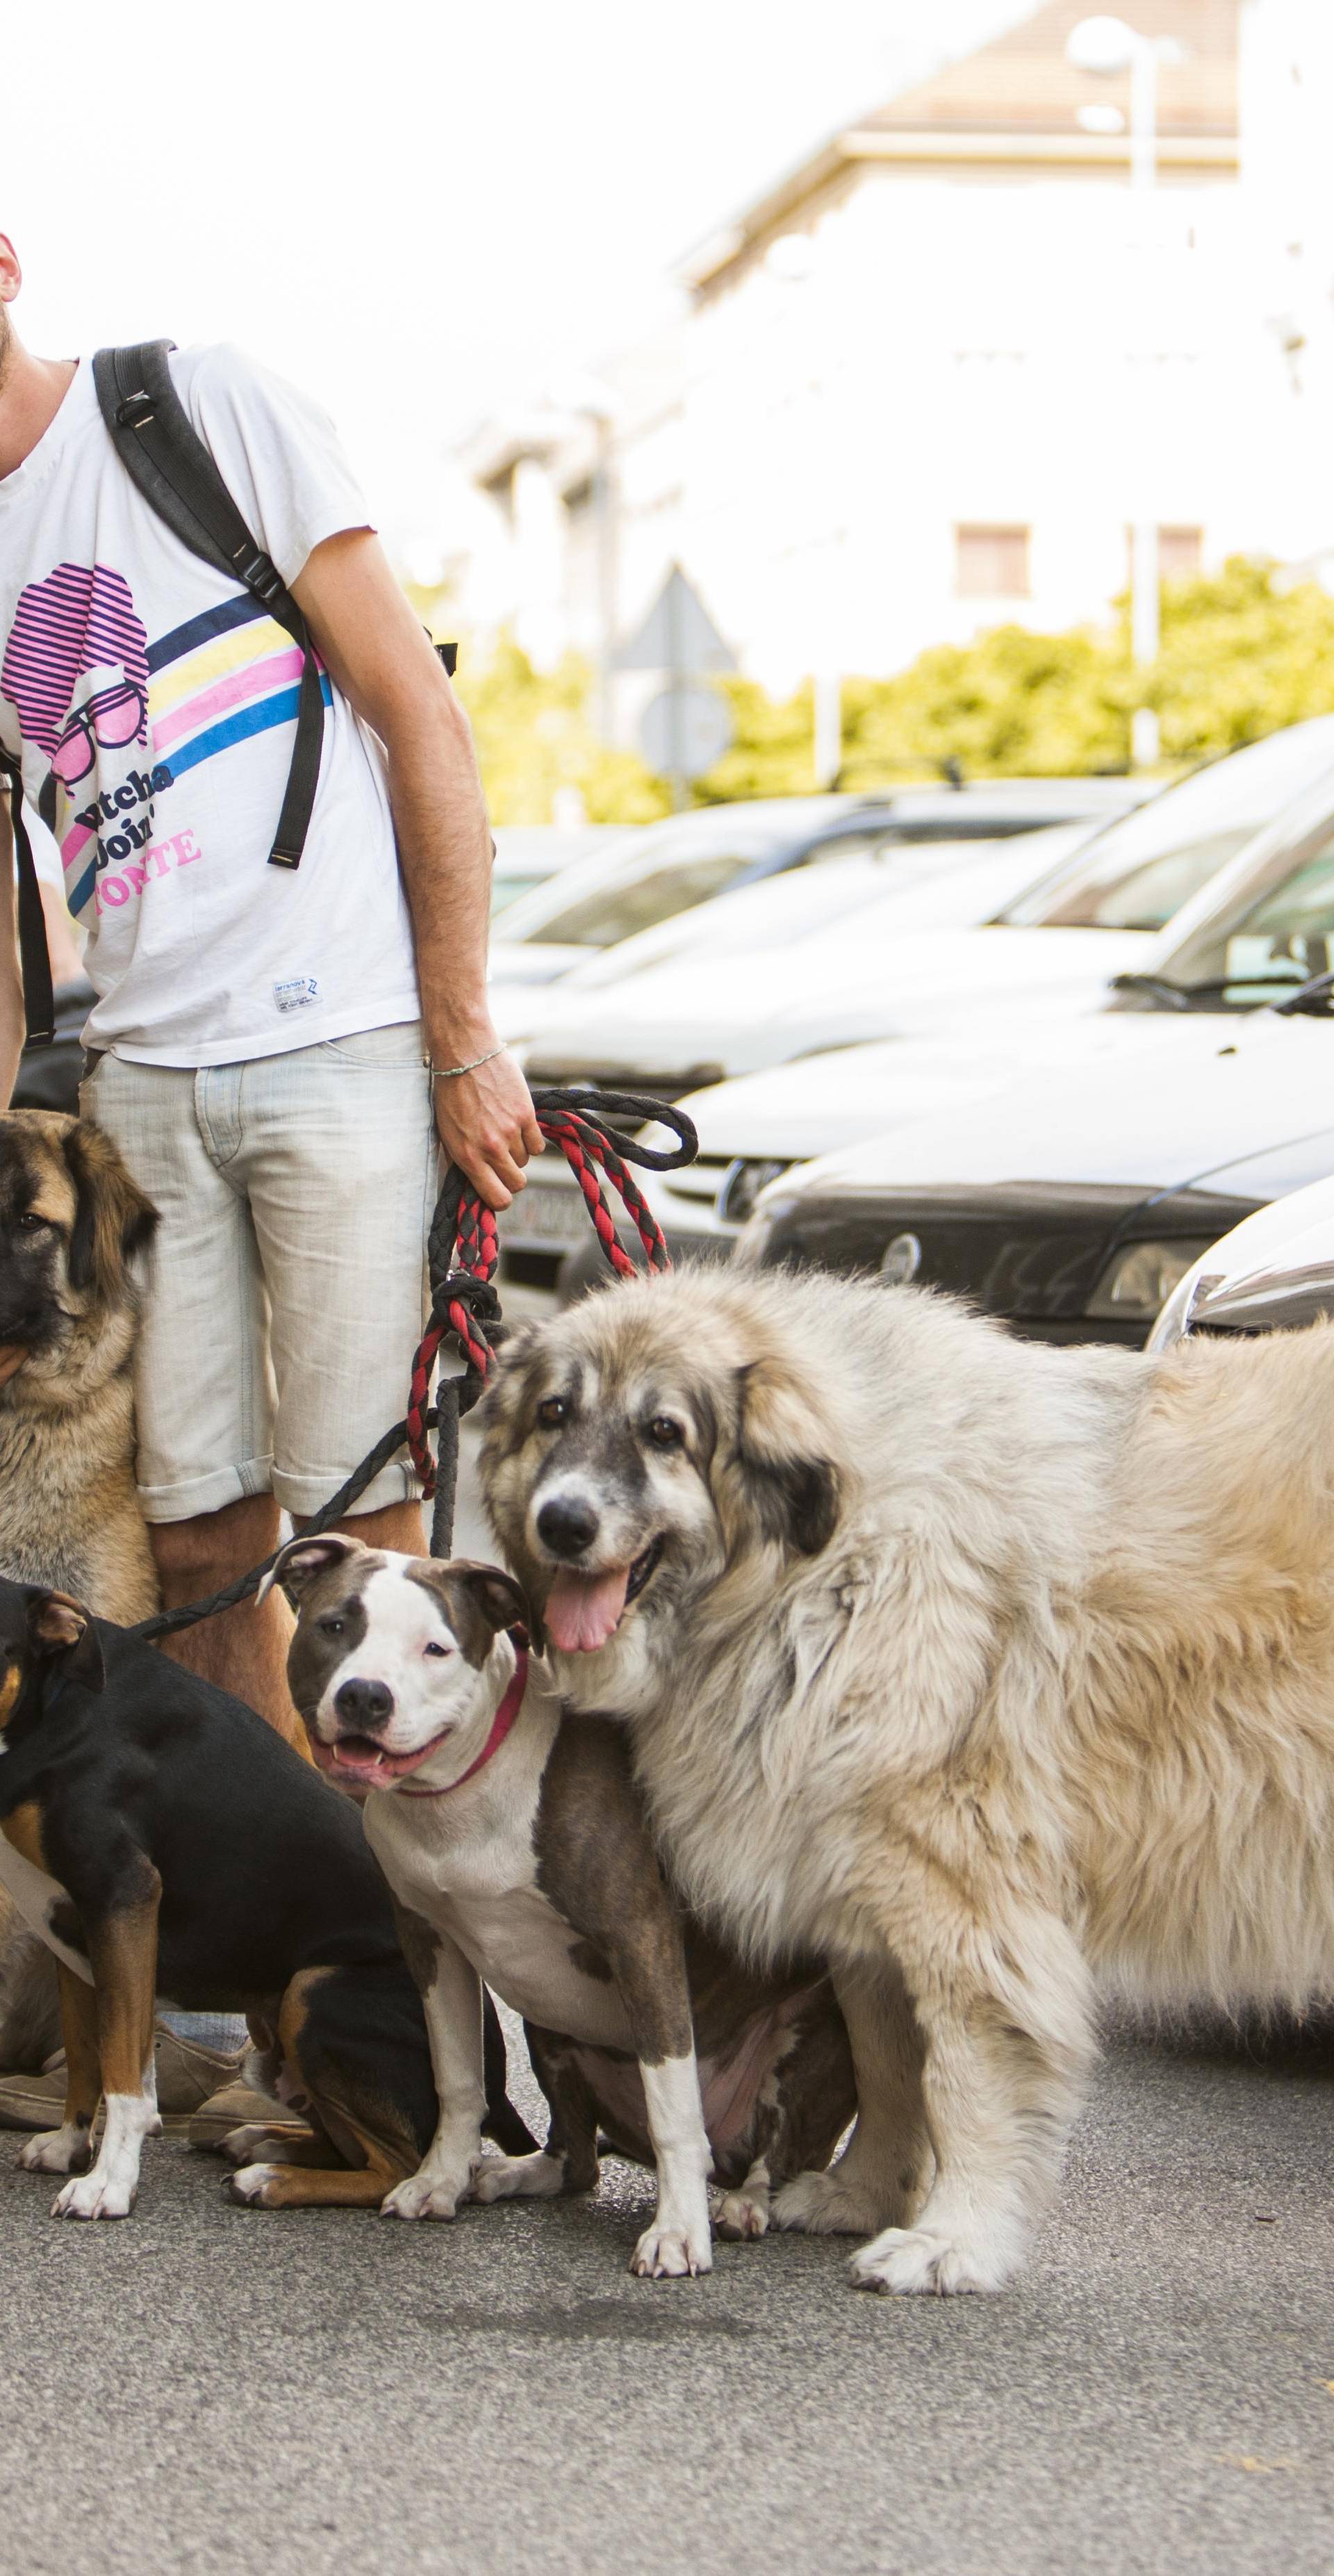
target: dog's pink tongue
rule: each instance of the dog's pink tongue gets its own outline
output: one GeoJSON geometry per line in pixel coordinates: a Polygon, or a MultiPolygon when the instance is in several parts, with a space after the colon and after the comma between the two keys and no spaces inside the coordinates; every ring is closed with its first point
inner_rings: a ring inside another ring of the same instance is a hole
{"type": "Polygon", "coordinates": [[[603,1646],[614,1632],[624,1608],[629,1574],[627,1567],[591,1577],[566,1568],[558,1574],[546,1606],[545,1621],[555,1645],[563,1652],[593,1651],[603,1646]]]}

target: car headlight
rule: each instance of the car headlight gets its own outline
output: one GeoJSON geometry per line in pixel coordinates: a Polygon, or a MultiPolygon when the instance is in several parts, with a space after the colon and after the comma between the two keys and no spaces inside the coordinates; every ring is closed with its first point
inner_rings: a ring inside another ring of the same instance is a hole
{"type": "Polygon", "coordinates": [[[723,1223],[739,1227],[745,1225],[752,1216],[761,1191],[791,1168],[787,1161],[739,1158],[729,1165],[720,1187],[716,1204],[718,1216],[723,1223]]]}
{"type": "Polygon", "coordinates": [[[1186,1239],[1125,1244],[1110,1258],[1084,1309],[1090,1319],[1152,1322],[1184,1276],[1209,1247],[1206,1241],[1186,1239]]]}

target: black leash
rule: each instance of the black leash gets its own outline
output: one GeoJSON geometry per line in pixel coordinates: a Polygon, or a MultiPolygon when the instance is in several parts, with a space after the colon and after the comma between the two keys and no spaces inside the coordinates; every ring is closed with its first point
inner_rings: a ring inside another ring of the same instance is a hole
{"type": "MultiPolygon", "coordinates": [[[[451,1551],[461,1422],[483,1393],[489,1362],[503,1335],[500,1303],[493,1281],[499,1250],[495,1217],[457,1165],[448,1166],[427,1241],[432,1314],[413,1363],[408,1412],[374,1446],[323,1509],[304,1524],[302,1535],[318,1536],[346,1516],[383,1467],[407,1445],[427,1496],[435,1495],[430,1546],[432,1557],[447,1557],[451,1551]],[[439,1381],[435,1403],[429,1403],[429,1382],[441,1345],[451,1334],[464,1359],[462,1373],[439,1381]],[[433,1457],[429,1433],[437,1434],[433,1457]]],[[[678,1108],[649,1097],[587,1089],[550,1088],[533,1091],[534,1106],[543,1135],[562,1151],[580,1187],[604,1255],[617,1275],[634,1276],[638,1267],[620,1242],[599,1176],[609,1179],[636,1228],[650,1270],[670,1268],[665,1241],[628,1168],[677,1169],[693,1160],[698,1144],[693,1122],[678,1108]],[[651,1124],[666,1126],[679,1140],[673,1149],[653,1149],[625,1131],[651,1124]]],[[[250,1599],[276,1560],[276,1553],[221,1591],[137,1623],[128,1633],[149,1642],[174,1634],[250,1599]]]]}

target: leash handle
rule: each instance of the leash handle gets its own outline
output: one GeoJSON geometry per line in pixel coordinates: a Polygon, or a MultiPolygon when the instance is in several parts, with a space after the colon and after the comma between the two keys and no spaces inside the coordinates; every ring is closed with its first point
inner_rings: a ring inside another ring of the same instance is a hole
{"type": "MultiPolygon", "coordinates": [[[[414,1359],[406,1421],[407,1444],[425,1496],[435,1498],[431,1545],[433,1556],[448,1555],[451,1546],[454,1475],[438,1474],[428,1435],[429,1381],[446,1334],[452,1334],[465,1362],[463,1377],[444,1382],[438,1394],[442,1452],[448,1446],[457,1460],[457,1424],[481,1397],[501,1317],[493,1282],[499,1250],[495,1215],[457,1165],[451,1164],[444,1179],[428,1241],[433,1316],[414,1359]]],[[[686,1112],[649,1096],[549,1086],[532,1093],[537,1122],[546,1140],[560,1148],[580,1188],[604,1256],[618,1276],[634,1277],[637,1265],[621,1243],[603,1185],[605,1175],[635,1226],[650,1270],[663,1273],[672,1267],[662,1233],[628,1167],[631,1162],[656,1170],[679,1168],[693,1160],[699,1140],[686,1112]],[[651,1148],[621,1124],[666,1126],[678,1141],[669,1149],[651,1148]]]]}

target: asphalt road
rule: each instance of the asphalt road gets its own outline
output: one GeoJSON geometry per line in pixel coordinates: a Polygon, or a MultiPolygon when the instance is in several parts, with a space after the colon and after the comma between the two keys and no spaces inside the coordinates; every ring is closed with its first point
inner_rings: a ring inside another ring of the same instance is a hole
{"type": "Polygon", "coordinates": [[[1334,2204],[1329,2187],[1333,2048],[1262,2064],[1220,2049],[1123,2044],[1110,2055],[1031,2273],[1001,2300],[880,2302],[845,2288],[838,2245],[787,2238],[720,2248],[709,2280],[639,2284],[624,2269],[650,2195],[647,2178],[610,2163],[595,2202],[465,2211],[451,2227],[416,2227],[348,2213],[248,2214],[223,2200],[218,2162],[170,2141],[149,2146],[138,2212],[121,2225],[78,2226],[49,2220],[50,2183],[18,2173],[0,2142],[1,2352],[6,2393],[0,2421],[5,2564],[19,2576],[63,2564],[149,2576],[155,2571],[544,2571],[922,2571],[922,2576],[1075,2576],[1079,2570],[1328,2571],[1334,2563],[1334,2204]]]}
{"type": "MultiPolygon", "coordinates": [[[[78,2564],[107,2576],[323,2576],[323,2571],[698,2575],[1082,2576],[1083,2571],[1171,2571],[1171,2576],[1334,2571],[1334,2036],[1257,2055],[1226,2036],[1176,2045],[1124,2038],[1109,2052],[1031,2271],[1001,2300],[880,2302],[846,2288],[840,2244],[789,2238],[720,2248],[709,2280],[640,2284],[624,2268],[652,2195],[648,2177],[610,2161],[595,2202],[466,2210],[452,2227],[414,2227],[349,2213],[250,2214],[224,2200],[220,2164],[173,2141],[149,2144],[137,2214],[117,2226],[52,2222],[52,2184],[14,2169],[15,2141],[0,2134],[0,2484],[3,2564],[17,2576],[78,2564]]],[[[464,1502],[458,1544],[478,1543],[464,1502]]]]}

